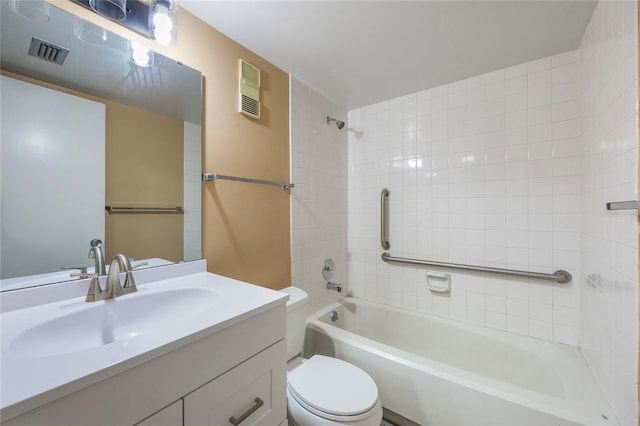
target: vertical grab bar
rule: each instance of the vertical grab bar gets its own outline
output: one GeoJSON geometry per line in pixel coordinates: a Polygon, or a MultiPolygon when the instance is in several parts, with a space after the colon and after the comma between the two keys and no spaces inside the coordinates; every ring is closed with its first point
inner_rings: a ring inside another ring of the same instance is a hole
{"type": "Polygon", "coordinates": [[[381,245],[384,251],[390,249],[388,230],[389,223],[388,222],[388,198],[390,193],[388,189],[383,188],[381,192],[380,206],[381,212],[381,226],[380,231],[381,245]]]}

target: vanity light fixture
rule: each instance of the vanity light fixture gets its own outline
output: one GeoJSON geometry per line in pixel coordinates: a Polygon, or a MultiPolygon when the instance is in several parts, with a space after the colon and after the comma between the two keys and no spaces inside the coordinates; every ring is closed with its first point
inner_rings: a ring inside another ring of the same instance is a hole
{"type": "Polygon", "coordinates": [[[174,13],[176,8],[173,0],[151,0],[149,19],[149,34],[160,46],[168,46],[173,43],[174,38],[175,20],[174,13]]]}
{"type": "Polygon", "coordinates": [[[49,21],[49,4],[43,0],[35,0],[31,1],[23,0],[10,0],[8,4],[11,9],[17,14],[23,17],[36,22],[45,22],[49,21]]]}
{"type": "Polygon", "coordinates": [[[97,13],[110,19],[117,21],[123,21],[127,16],[127,0],[89,0],[89,4],[91,8],[97,13]]]}
{"type": "MultiPolygon", "coordinates": [[[[177,32],[177,4],[175,0],[71,0],[77,3],[144,36],[155,40],[160,46],[169,46],[175,41],[177,32]]],[[[32,1],[22,0],[10,0],[17,3],[32,3],[32,1]]]]}

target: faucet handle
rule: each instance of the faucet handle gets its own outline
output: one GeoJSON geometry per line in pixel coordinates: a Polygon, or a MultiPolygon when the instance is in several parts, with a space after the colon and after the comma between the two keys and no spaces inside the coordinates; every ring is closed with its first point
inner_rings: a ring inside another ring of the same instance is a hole
{"type": "Polygon", "coordinates": [[[123,293],[126,294],[138,291],[137,290],[134,277],[132,271],[137,268],[148,265],[148,262],[142,262],[130,267],[128,271],[126,271],[124,284],[123,289],[123,293]]]}
{"type": "Polygon", "coordinates": [[[83,273],[75,273],[71,274],[72,277],[87,278],[91,278],[91,279],[87,295],[85,299],[86,302],[92,302],[97,300],[101,300],[103,298],[102,291],[98,278],[99,274],[95,273],[91,274],[83,273]]]}
{"type": "MultiPolygon", "coordinates": [[[[81,274],[87,274],[88,267],[86,266],[63,266],[62,265],[61,270],[79,270],[81,274]]],[[[71,277],[75,277],[79,275],[75,273],[73,273],[72,272],[71,277]]],[[[89,277],[85,277],[83,278],[87,278],[89,277]]]]}

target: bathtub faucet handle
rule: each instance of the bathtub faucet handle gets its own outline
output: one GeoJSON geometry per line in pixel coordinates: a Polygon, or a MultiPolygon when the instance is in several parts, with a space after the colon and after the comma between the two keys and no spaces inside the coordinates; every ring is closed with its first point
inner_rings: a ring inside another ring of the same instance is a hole
{"type": "Polygon", "coordinates": [[[328,281],[327,280],[326,288],[328,289],[337,290],[338,293],[341,293],[343,289],[343,285],[340,283],[335,283],[328,281]]]}

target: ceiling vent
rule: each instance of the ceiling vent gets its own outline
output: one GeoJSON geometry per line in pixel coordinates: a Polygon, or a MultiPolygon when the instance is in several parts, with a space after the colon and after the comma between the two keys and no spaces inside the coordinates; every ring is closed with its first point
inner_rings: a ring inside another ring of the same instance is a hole
{"type": "Polygon", "coordinates": [[[32,38],[28,54],[35,57],[42,59],[48,62],[55,63],[59,65],[63,64],[69,52],[69,50],[55,45],[51,43],[32,37],[32,38]]]}
{"type": "Polygon", "coordinates": [[[260,118],[260,99],[259,95],[260,81],[260,69],[243,60],[240,60],[240,113],[255,118],[260,118]]]}

